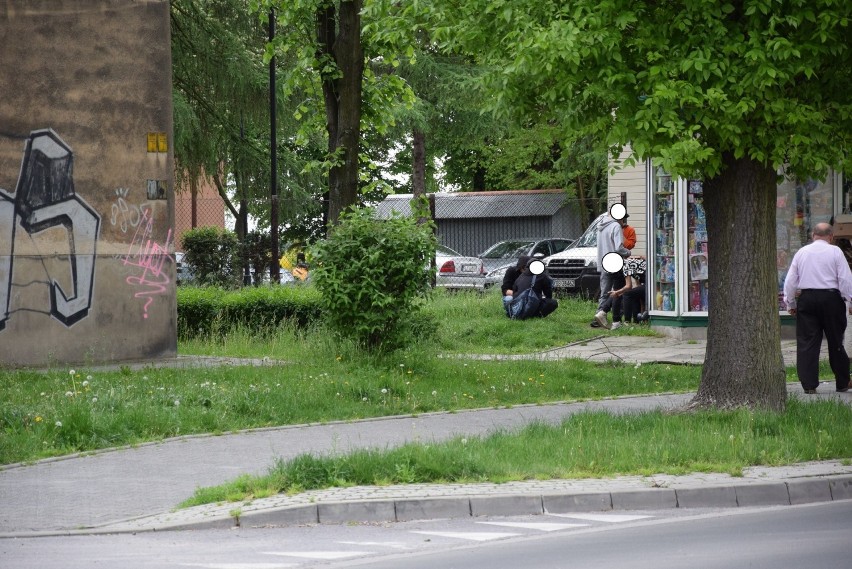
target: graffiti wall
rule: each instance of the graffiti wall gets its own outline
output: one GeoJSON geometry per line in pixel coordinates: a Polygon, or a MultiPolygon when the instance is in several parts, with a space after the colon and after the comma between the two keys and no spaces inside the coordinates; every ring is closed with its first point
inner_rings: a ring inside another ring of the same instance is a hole
{"type": "Polygon", "coordinates": [[[173,177],[169,0],[7,0],[0,10],[0,76],[17,78],[5,84],[0,102],[0,366],[53,365],[128,361],[172,356],[176,354],[173,177]]]}

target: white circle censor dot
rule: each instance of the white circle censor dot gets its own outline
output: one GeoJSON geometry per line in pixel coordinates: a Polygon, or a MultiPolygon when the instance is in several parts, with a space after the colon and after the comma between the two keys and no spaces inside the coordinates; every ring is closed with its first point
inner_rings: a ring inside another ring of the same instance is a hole
{"type": "Polygon", "coordinates": [[[615,252],[610,252],[603,256],[602,262],[603,268],[609,273],[617,273],[623,270],[624,266],[624,260],[621,255],[615,252]]]}
{"type": "Polygon", "coordinates": [[[610,210],[610,214],[613,219],[619,220],[624,219],[627,213],[626,208],[622,203],[616,203],[611,206],[610,210]]]}
{"type": "Polygon", "coordinates": [[[537,275],[541,274],[545,271],[545,266],[543,262],[539,260],[534,260],[529,263],[529,269],[532,274],[537,275]]]}

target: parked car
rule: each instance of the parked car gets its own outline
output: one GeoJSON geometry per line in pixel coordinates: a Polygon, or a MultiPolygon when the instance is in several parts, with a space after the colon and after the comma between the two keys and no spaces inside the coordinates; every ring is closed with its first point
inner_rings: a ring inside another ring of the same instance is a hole
{"type": "Polygon", "coordinates": [[[485,272],[482,258],[464,256],[450,248],[439,244],[436,249],[435,264],[437,269],[436,278],[436,286],[452,289],[461,289],[484,290],[485,272]]]}
{"type": "Polygon", "coordinates": [[[595,298],[599,297],[600,279],[597,264],[597,228],[599,223],[607,213],[598,216],[590,225],[576,242],[569,247],[543,260],[548,273],[553,280],[554,289],[559,292],[566,293],[580,293],[587,298],[595,298]]]}
{"type": "Polygon", "coordinates": [[[574,241],[566,238],[543,238],[537,239],[531,238],[529,239],[516,239],[501,241],[491,246],[479,256],[483,261],[486,271],[485,286],[489,287],[501,283],[507,269],[517,264],[518,259],[522,256],[527,256],[544,258],[568,248],[574,241]]]}

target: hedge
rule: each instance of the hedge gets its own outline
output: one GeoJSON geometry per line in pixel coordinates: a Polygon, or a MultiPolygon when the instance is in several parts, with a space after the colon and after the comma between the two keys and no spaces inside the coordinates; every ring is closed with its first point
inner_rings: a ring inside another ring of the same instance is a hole
{"type": "Polygon", "coordinates": [[[321,318],[321,296],[312,286],[274,286],[248,287],[233,291],[215,287],[177,286],[177,318],[178,334],[182,339],[219,332],[225,332],[239,326],[259,331],[274,327],[286,321],[303,327],[321,318]]]}

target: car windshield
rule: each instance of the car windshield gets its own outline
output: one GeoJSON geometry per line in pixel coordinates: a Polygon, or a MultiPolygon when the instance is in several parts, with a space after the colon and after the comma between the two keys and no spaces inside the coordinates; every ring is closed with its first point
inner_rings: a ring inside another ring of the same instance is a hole
{"type": "Polygon", "coordinates": [[[454,250],[446,246],[440,244],[436,246],[436,254],[443,256],[460,256],[460,254],[454,250]]]}
{"type": "Polygon", "coordinates": [[[531,241],[505,241],[495,244],[480,255],[480,257],[490,259],[518,257],[522,256],[530,247],[534,243],[531,241]]]}
{"type": "Polygon", "coordinates": [[[604,214],[602,214],[591,224],[580,238],[573,245],[574,248],[591,247],[597,247],[597,227],[604,214]]]}

